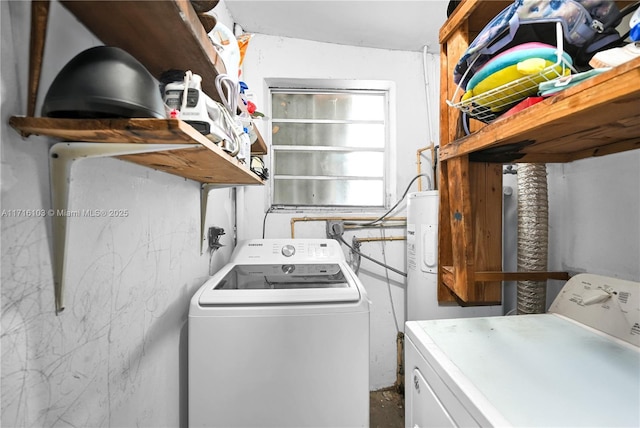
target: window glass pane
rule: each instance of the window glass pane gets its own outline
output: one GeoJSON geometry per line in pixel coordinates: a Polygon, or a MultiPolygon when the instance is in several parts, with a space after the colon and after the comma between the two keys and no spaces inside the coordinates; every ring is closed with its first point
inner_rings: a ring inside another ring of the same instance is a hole
{"type": "Polygon", "coordinates": [[[376,90],[320,90],[276,89],[271,93],[272,133],[271,157],[272,177],[271,181],[273,204],[284,206],[308,206],[385,207],[385,187],[388,173],[386,163],[388,144],[387,92],[376,90]]]}
{"type": "Polygon", "coordinates": [[[385,98],[378,93],[326,93],[316,94],[284,93],[274,93],[272,99],[272,113],[274,120],[281,119],[304,119],[327,120],[384,120],[385,114],[385,98]]]}
{"type": "Polygon", "coordinates": [[[342,177],[346,176],[353,177],[383,177],[384,171],[384,156],[382,152],[332,152],[320,151],[310,152],[306,151],[298,152],[278,150],[274,152],[274,167],[277,175],[316,176],[342,177]]]}
{"type": "Polygon", "coordinates": [[[275,179],[274,184],[274,205],[312,205],[335,206],[384,206],[383,196],[383,180],[329,180],[275,179]]]}
{"type": "Polygon", "coordinates": [[[327,123],[285,123],[273,121],[272,145],[325,146],[363,148],[384,148],[385,142],[385,124],[327,123]]]}

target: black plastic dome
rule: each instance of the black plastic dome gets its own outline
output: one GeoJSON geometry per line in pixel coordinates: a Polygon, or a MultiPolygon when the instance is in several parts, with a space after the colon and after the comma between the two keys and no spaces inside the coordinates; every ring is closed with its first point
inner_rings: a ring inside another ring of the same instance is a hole
{"type": "Polygon", "coordinates": [[[116,47],[98,46],[84,51],[75,56],[58,74],[51,85],[45,97],[42,108],[42,116],[61,118],[166,118],[165,110],[158,85],[151,74],[132,56],[125,51],[116,47]]]}

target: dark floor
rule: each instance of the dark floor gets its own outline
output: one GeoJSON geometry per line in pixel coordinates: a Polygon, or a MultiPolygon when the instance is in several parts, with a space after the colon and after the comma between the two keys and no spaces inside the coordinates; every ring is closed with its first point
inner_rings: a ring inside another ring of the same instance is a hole
{"type": "Polygon", "coordinates": [[[370,392],[370,428],[404,428],[404,397],[393,388],[370,392]]]}

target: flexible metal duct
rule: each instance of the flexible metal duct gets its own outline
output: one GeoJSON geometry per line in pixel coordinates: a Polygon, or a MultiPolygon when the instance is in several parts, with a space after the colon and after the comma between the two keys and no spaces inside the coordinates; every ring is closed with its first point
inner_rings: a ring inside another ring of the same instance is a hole
{"type": "MultiPolygon", "coordinates": [[[[547,271],[548,244],[548,200],[546,168],[546,164],[518,164],[518,248],[517,253],[518,271],[547,271]]],[[[546,308],[546,281],[518,281],[517,286],[517,314],[545,313],[546,308]]]]}

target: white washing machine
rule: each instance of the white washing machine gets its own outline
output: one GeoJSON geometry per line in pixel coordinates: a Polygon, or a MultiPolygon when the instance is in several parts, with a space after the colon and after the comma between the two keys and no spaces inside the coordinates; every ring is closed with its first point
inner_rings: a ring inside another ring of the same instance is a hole
{"type": "Polygon", "coordinates": [[[405,364],[407,380],[405,387],[405,419],[407,427],[502,426],[533,427],[640,427],[640,283],[586,274],[580,274],[570,278],[546,314],[421,321],[406,322],[405,364]]]}
{"type": "Polygon", "coordinates": [[[270,239],[248,241],[238,244],[228,264],[212,277],[196,292],[191,301],[188,320],[189,402],[189,427],[367,427],[369,423],[369,302],[364,287],[347,264],[341,247],[335,240],[315,239],[270,239]]]}

